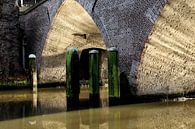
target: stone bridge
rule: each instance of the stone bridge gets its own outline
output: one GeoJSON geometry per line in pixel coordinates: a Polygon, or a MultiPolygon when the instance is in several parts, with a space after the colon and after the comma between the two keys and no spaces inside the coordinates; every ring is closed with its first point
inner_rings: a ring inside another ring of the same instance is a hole
{"type": "Polygon", "coordinates": [[[67,47],[76,47],[81,51],[85,49],[92,48],[104,49],[115,46],[119,52],[121,79],[121,86],[129,86],[129,92],[136,94],[157,94],[164,93],[166,94],[187,92],[195,90],[195,82],[194,78],[195,66],[194,47],[195,49],[194,29],[195,15],[194,11],[195,7],[195,1],[185,0],[178,1],[174,0],[146,0],[142,1],[138,0],[60,0],[48,0],[38,6],[30,11],[22,13],[19,17],[18,22],[20,26],[20,30],[25,34],[24,39],[26,54],[35,53],[37,57],[39,74],[39,80],[42,81],[51,81],[50,80],[61,81],[65,79],[65,61],[64,56],[67,47]]]}

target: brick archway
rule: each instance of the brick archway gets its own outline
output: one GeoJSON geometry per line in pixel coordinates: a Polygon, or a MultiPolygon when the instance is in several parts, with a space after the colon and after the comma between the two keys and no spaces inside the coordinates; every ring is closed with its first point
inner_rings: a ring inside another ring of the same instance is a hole
{"type": "MultiPolygon", "coordinates": [[[[120,71],[127,79],[129,83],[125,85],[130,85],[137,88],[137,75],[138,69],[141,59],[141,55],[143,51],[145,43],[150,32],[158,16],[160,11],[164,6],[168,0],[153,0],[147,1],[131,0],[116,0],[112,1],[108,0],[99,0],[95,1],[87,0],[77,0],[89,14],[92,18],[98,27],[104,40],[106,47],[111,47],[113,46],[117,48],[119,52],[120,66],[120,71]]],[[[52,22],[61,6],[66,0],[51,0],[52,1],[47,1],[40,6],[35,9],[31,12],[20,17],[21,23],[27,35],[27,41],[30,47],[29,46],[30,51],[36,53],[38,58],[39,68],[40,68],[41,57],[47,36],[52,22]]]]}
{"type": "Polygon", "coordinates": [[[189,92],[194,91],[195,87],[195,56],[195,37],[194,39],[195,31],[194,25],[195,23],[195,15],[194,11],[195,7],[195,1],[189,0],[179,0],[181,1],[174,0],[170,0],[163,9],[155,24],[146,44],[145,43],[145,48],[142,54],[141,61],[138,71],[138,84],[139,94],[152,94],[161,93],[165,94],[180,93],[184,94],[189,92]]]}
{"type": "Polygon", "coordinates": [[[66,53],[66,49],[70,47],[73,47],[78,48],[80,54],[81,53],[83,49],[95,48],[99,48],[106,49],[105,43],[103,39],[102,38],[101,33],[91,17],[79,3],[73,0],[66,0],[60,7],[53,20],[49,30],[43,50],[42,54],[41,67],[40,77],[40,81],[65,81],[65,70],[66,72],[65,65],[65,57],[57,55],[64,55],[61,53],[66,53]],[[52,58],[55,54],[57,58],[52,58]]]}

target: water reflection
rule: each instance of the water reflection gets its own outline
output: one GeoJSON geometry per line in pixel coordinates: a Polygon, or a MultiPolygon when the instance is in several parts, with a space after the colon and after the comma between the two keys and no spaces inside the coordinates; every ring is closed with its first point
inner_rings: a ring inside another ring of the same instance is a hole
{"type": "Polygon", "coordinates": [[[168,105],[164,103],[160,103],[140,104],[121,106],[106,108],[100,108],[94,109],[84,110],[69,112],[64,112],[53,114],[22,118],[23,119],[18,119],[6,121],[0,121],[0,128],[5,129],[13,129],[11,128],[18,129],[156,129],[154,128],[163,129],[191,129],[195,127],[195,110],[194,112],[195,102],[193,101],[182,103],[169,103],[168,105]]]}
{"type": "Polygon", "coordinates": [[[32,96],[33,94],[33,109],[36,110],[37,110],[37,106],[38,102],[37,103],[38,99],[38,95],[37,91],[35,92],[33,92],[32,96]]]}
{"type": "Polygon", "coordinates": [[[76,112],[70,113],[65,114],[66,118],[66,122],[65,120],[66,125],[66,127],[65,125],[66,129],[80,129],[80,114],[77,110],[76,112]]]}
{"type": "Polygon", "coordinates": [[[14,91],[15,94],[7,92],[2,92],[0,95],[0,129],[65,129],[156,129],[193,129],[195,126],[195,101],[179,102],[154,103],[142,104],[136,104],[120,106],[98,108],[66,112],[65,104],[64,100],[65,96],[64,90],[59,90],[43,90],[39,91],[38,101],[37,108],[36,112],[33,112],[33,102],[28,100],[33,98],[32,94],[28,91],[18,91],[14,91]],[[24,92],[26,92],[25,96],[24,92]]]}
{"type": "Polygon", "coordinates": [[[109,125],[108,123],[109,129],[120,129],[120,110],[119,110],[115,112],[110,112],[109,115],[109,125]]]}

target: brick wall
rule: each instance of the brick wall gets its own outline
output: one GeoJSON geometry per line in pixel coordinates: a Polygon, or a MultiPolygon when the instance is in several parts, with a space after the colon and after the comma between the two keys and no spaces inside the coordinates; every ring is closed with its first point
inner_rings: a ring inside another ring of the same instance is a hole
{"type": "MultiPolygon", "coordinates": [[[[117,48],[119,52],[120,65],[121,75],[126,78],[128,84],[124,84],[132,87],[128,87],[135,93],[135,89],[137,88],[137,80],[138,68],[141,61],[141,55],[143,51],[148,36],[161,10],[164,6],[167,0],[152,0],[148,1],[130,0],[97,0],[99,1],[91,0],[77,0],[91,16],[98,27],[101,33],[107,48],[113,46],[117,48]]],[[[57,11],[60,6],[63,2],[62,0],[57,2],[54,0],[52,0],[45,3],[26,15],[20,17],[20,22],[24,29],[27,36],[27,41],[30,46],[29,52],[37,54],[38,60],[38,68],[40,69],[41,56],[50,27],[52,21],[55,21],[55,16],[56,12],[61,13],[57,11]]]]}
{"type": "Polygon", "coordinates": [[[4,79],[5,80],[10,79],[17,76],[21,73],[21,66],[19,62],[19,46],[20,48],[19,39],[19,18],[18,9],[15,5],[15,1],[11,0],[1,0],[0,3],[0,54],[1,52],[0,59],[0,80],[4,79]]]}
{"type": "Polygon", "coordinates": [[[141,55],[143,51],[148,36],[161,10],[164,6],[168,0],[152,0],[148,1],[130,0],[112,0],[114,1],[106,0],[98,0],[94,6],[95,0],[77,0],[88,12],[93,18],[96,23],[100,29],[103,35],[107,47],[116,46],[119,52],[120,66],[121,73],[123,77],[127,77],[128,82],[130,86],[131,91],[135,93],[136,90],[138,90],[137,87],[138,86],[137,79],[138,70],[141,59],[141,55]]]}
{"type": "Polygon", "coordinates": [[[194,35],[195,31],[194,27],[195,21],[195,10],[194,12],[195,4],[195,0],[171,0],[164,8],[161,12],[161,14],[158,18],[155,24],[146,44],[145,43],[145,48],[142,54],[141,60],[138,71],[138,84],[139,94],[156,94],[156,90],[160,93],[168,94],[177,93],[187,93],[195,90],[195,79],[194,81],[195,75],[195,40],[194,35]]]}
{"type": "Polygon", "coordinates": [[[26,39],[25,42],[28,44],[26,49],[27,53],[26,54],[28,55],[32,53],[33,53],[37,56],[38,68],[38,73],[40,73],[40,65],[42,52],[44,47],[46,38],[51,24],[54,16],[55,16],[56,13],[61,4],[62,4],[63,0],[50,0],[52,1],[48,1],[42,4],[38,7],[34,9],[34,10],[24,15],[21,15],[19,21],[20,19],[20,26],[22,30],[24,30],[25,35],[26,39]]]}
{"type": "MultiPolygon", "coordinates": [[[[194,69],[194,51],[193,47],[194,45],[193,32],[194,34],[193,24],[194,20],[193,1],[187,0],[176,1],[176,0],[169,1],[159,17],[160,10],[162,10],[167,1],[168,0],[152,0],[148,1],[132,0],[77,0],[90,15],[98,27],[105,43],[106,47],[110,47],[114,46],[119,50],[120,67],[121,75],[127,78],[122,81],[127,80],[130,89],[134,94],[137,89],[138,93],[139,94],[172,93],[194,91],[193,81],[194,69]]],[[[51,24],[55,19],[64,3],[64,0],[51,0],[46,2],[26,15],[21,15],[18,22],[18,10],[15,6],[15,2],[10,0],[1,0],[0,3],[0,54],[0,63],[1,61],[0,70],[1,79],[5,79],[11,76],[17,75],[21,69],[19,62],[19,44],[18,40],[19,28],[19,21],[20,23],[20,28],[23,29],[27,39],[28,47],[28,54],[33,53],[37,54],[38,67],[40,73],[41,58],[48,35],[51,31],[51,24]]],[[[56,39],[51,42],[58,42],[57,37],[56,39]]]]}

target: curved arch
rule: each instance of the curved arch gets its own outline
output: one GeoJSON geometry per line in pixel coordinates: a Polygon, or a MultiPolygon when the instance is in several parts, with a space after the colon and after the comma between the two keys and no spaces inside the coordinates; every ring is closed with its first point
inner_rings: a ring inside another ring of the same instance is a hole
{"type": "Polygon", "coordinates": [[[80,4],[73,0],[66,0],[60,7],[55,17],[54,16],[53,22],[50,28],[43,51],[42,55],[41,70],[40,76],[42,81],[56,81],[65,80],[65,57],[60,55],[63,55],[68,47],[75,47],[79,49],[80,52],[84,49],[91,48],[93,47],[105,49],[106,48],[100,32],[93,20],[84,9],[80,4]],[[58,58],[53,58],[53,57],[57,57],[58,58]]]}
{"type": "MultiPolygon", "coordinates": [[[[116,47],[119,52],[119,63],[121,74],[127,78],[128,82],[124,85],[132,86],[137,88],[137,77],[138,67],[140,63],[141,59],[141,55],[144,48],[145,42],[160,11],[164,6],[167,0],[152,0],[148,1],[132,0],[98,0],[94,6],[95,0],[77,0],[90,15],[97,25],[102,35],[106,45],[106,47],[116,47]]],[[[57,10],[63,5],[62,3],[67,0],[50,0],[38,7],[29,14],[21,17],[21,27],[24,27],[25,33],[27,36],[27,41],[30,47],[29,48],[32,52],[36,53],[38,60],[38,68],[40,68],[41,57],[47,36],[49,29],[54,18],[54,14],[55,15],[59,14],[57,10]]],[[[88,36],[82,33],[83,37],[87,37],[88,36]]]]}
{"type": "Polygon", "coordinates": [[[185,93],[190,91],[194,91],[195,87],[195,53],[195,30],[194,26],[195,22],[195,15],[194,11],[195,7],[195,0],[181,0],[179,1],[175,0],[171,0],[165,7],[162,11],[160,16],[158,18],[149,37],[148,43],[145,44],[145,48],[142,54],[141,64],[139,68],[138,77],[139,87],[139,94],[151,94],[162,93],[166,94],[177,93],[185,93]]]}

